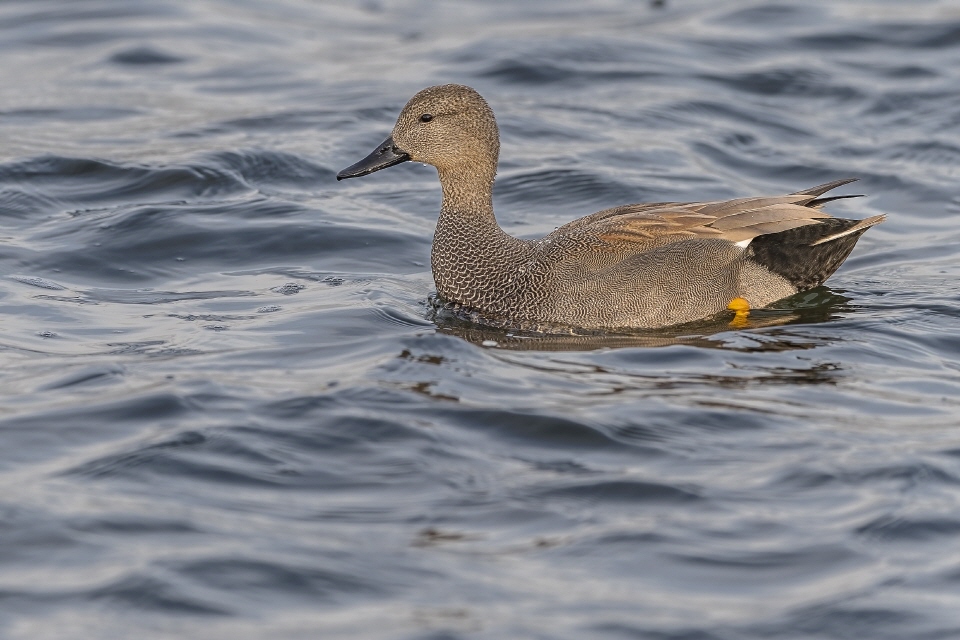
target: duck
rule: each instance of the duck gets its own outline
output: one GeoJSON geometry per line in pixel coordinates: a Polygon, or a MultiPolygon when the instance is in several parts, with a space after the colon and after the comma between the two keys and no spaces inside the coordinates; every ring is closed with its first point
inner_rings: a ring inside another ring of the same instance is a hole
{"type": "Polygon", "coordinates": [[[823,196],[856,178],[841,179],[785,195],[746,197],[722,201],[638,203],[615,206],[569,222],[540,239],[519,239],[502,230],[495,217],[492,197],[501,141],[493,110],[475,89],[461,84],[445,84],[421,89],[403,106],[390,136],[366,157],[337,173],[337,180],[360,177],[410,160],[435,167],[443,195],[431,250],[431,268],[439,301],[482,324],[545,332],[559,328],[582,330],[654,329],[686,324],[732,311],[739,316],[821,285],[845,260],[863,233],[886,218],[883,214],[860,220],[836,218],[821,210],[825,203],[848,196],[823,196]]]}

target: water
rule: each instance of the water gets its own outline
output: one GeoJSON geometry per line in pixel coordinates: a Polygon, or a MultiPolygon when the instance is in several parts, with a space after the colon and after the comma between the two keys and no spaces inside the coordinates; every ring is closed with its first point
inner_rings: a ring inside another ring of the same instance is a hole
{"type": "Polygon", "coordinates": [[[220,0],[118,2],[19,0],[0,3],[0,580],[0,636],[16,640],[128,638],[356,638],[931,639],[960,637],[960,29],[960,2],[837,1],[487,2],[220,0]],[[708,199],[790,191],[847,176],[861,178],[830,211],[849,218],[888,213],[828,284],[739,330],[723,323],[644,336],[531,337],[471,326],[433,313],[428,255],[440,195],[434,170],[410,164],[338,185],[333,176],[387,136],[399,107],[419,88],[449,80],[473,85],[493,104],[504,136],[495,207],[506,230],[531,238],[596,209],[632,201],[708,199]]]}

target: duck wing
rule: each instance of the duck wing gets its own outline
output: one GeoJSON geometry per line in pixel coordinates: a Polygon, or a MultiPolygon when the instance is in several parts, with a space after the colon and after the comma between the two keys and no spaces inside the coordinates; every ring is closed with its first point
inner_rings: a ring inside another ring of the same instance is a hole
{"type": "Polygon", "coordinates": [[[791,194],[768,197],[753,197],[722,201],[691,203],[647,203],[626,205],[598,212],[567,224],[548,236],[552,244],[563,238],[568,249],[579,244],[585,247],[614,249],[621,252],[634,253],[676,242],[697,238],[723,240],[746,247],[753,238],[815,224],[832,216],[819,210],[820,205],[832,198],[819,198],[823,193],[854,180],[845,178],[791,194]]]}

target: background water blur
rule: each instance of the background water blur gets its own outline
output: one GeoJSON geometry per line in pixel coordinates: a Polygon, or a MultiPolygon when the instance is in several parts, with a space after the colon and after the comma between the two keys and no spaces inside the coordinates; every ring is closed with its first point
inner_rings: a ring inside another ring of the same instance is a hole
{"type": "Polygon", "coordinates": [[[759,638],[958,638],[960,632],[960,5],[956,0],[767,2],[752,0],[485,2],[246,0],[6,0],[0,10],[0,635],[11,639],[114,638],[636,638],[701,640],[759,638]],[[627,201],[719,198],[791,191],[849,175],[862,178],[831,211],[851,218],[889,212],[889,221],[868,233],[830,284],[739,331],[722,324],[687,333],[587,340],[522,338],[431,317],[428,255],[440,195],[434,170],[411,164],[339,185],[333,175],[381,142],[406,99],[423,86],[450,81],[473,85],[490,100],[502,127],[503,159],[495,198],[500,222],[514,234],[535,237],[574,217],[627,201]]]}

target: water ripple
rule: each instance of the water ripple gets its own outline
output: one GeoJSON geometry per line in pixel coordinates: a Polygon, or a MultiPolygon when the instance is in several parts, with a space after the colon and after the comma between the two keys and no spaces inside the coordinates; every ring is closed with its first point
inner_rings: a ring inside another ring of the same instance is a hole
{"type": "Polygon", "coordinates": [[[949,2],[703,0],[599,3],[366,2],[357,4],[210,0],[131,2],[0,2],[0,301],[3,305],[0,359],[0,636],[14,640],[199,637],[264,638],[958,638],[960,410],[958,175],[960,115],[956,107],[960,24],[949,2]],[[403,102],[417,89],[443,81],[475,85],[498,113],[503,151],[495,197],[499,221],[512,233],[533,238],[579,215],[627,202],[699,200],[784,192],[847,176],[861,178],[828,211],[853,219],[887,212],[830,282],[732,325],[730,314],[662,332],[558,336],[485,328],[447,311],[431,297],[430,245],[440,203],[436,172],[410,163],[344,184],[334,177],[387,135],[403,102]]]}

